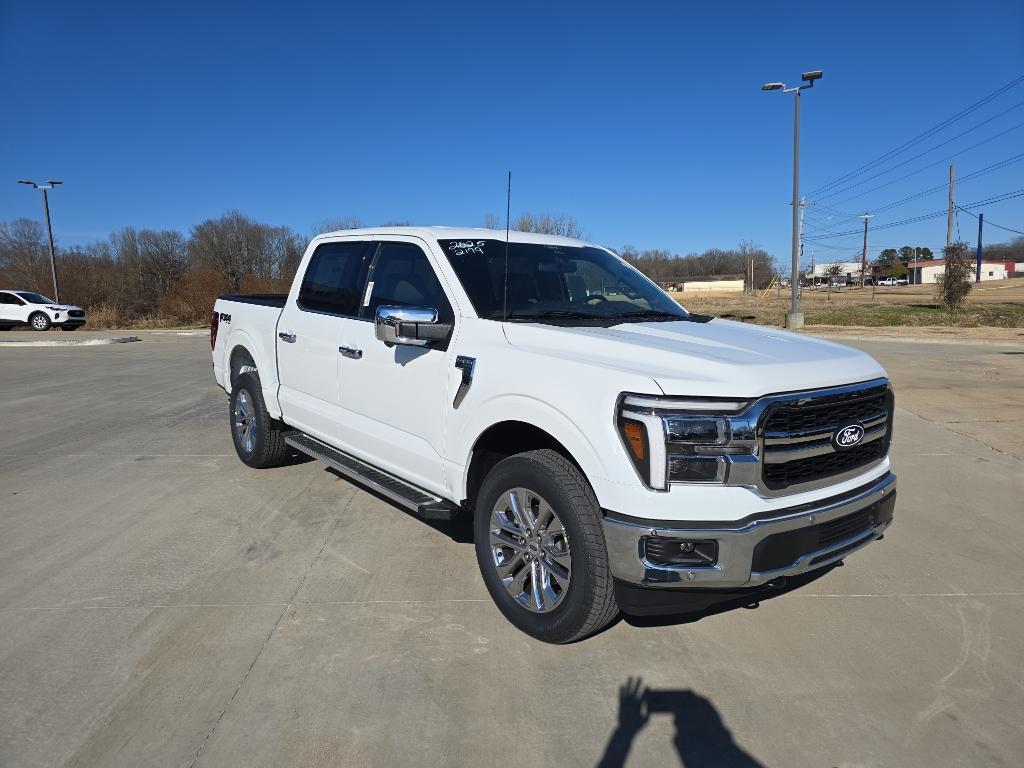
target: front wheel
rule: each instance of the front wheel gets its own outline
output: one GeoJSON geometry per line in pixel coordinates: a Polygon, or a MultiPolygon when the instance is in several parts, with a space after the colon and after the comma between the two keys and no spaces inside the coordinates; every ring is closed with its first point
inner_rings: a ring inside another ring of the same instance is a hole
{"type": "Polygon", "coordinates": [[[284,425],[270,417],[266,408],[258,376],[252,373],[243,373],[236,378],[229,401],[229,415],[232,438],[238,457],[247,465],[254,468],[267,468],[281,465],[288,450],[284,438],[284,425]]]}
{"type": "Polygon", "coordinates": [[[476,554],[482,577],[494,602],[509,621],[525,633],[548,643],[568,643],[596,633],[618,614],[597,500],[583,474],[561,454],[547,449],[514,455],[497,464],[486,477],[477,496],[474,524],[476,554]]]}
{"type": "Polygon", "coordinates": [[[36,312],[30,317],[29,322],[34,331],[46,331],[50,329],[51,325],[51,320],[44,312],[36,312]]]}

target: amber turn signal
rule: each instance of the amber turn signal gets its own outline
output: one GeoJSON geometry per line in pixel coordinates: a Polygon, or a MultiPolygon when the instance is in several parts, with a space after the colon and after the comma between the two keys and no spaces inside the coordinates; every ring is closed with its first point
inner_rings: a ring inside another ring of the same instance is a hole
{"type": "Polygon", "coordinates": [[[642,462],[645,458],[645,452],[643,428],[639,423],[633,422],[625,422],[622,427],[625,436],[636,459],[642,462]]]}

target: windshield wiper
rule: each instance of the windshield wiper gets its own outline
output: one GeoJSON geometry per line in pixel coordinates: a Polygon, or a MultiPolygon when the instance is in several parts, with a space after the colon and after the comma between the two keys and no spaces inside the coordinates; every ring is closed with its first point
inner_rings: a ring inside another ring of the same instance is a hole
{"type": "Polygon", "coordinates": [[[616,319],[625,318],[661,319],[682,320],[687,319],[688,315],[678,315],[673,313],[657,310],[640,310],[613,314],[609,316],[616,319]]]}
{"type": "Polygon", "coordinates": [[[626,312],[609,316],[616,320],[647,320],[680,321],[700,323],[708,323],[712,318],[711,316],[688,313],[682,315],[678,315],[668,312],[657,310],[640,310],[642,311],[626,312]]]}
{"type": "Polygon", "coordinates": [[[508,316],[509,319],[576,319],[599,320],[605,319],[604,317],[590,313],[571,310],[549,310],[541,312],[511,312],[508,316]]]}

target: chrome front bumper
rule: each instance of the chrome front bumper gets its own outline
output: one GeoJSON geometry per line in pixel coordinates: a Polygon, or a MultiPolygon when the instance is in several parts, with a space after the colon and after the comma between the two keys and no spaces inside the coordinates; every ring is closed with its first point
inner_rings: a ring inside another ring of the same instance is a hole
{"type": "Polygon", "coordinates": [[[728,523],[658,522],[646,521],[606,512],[603,524],[610,565],[615,578],[631,584],[654,587],[699,588],[733,588],[757,586],[782,576],[791,576],[827,566],[878,539],[891,523],[891,517],[821,549],[800,554],[789,566],[763,571],[752,571],[755,547],[768,536],[826,523],[859,512],[872,505],[888,503],[896,491],[896,476],[889,473],[856,491],[816,503],[780,510],[770,517],[738,522],[734,527],[728,523]],[[649,562],[644,555],[643,539],[650,536],[697,540],[715,539],[718,543],[718,560],[713,566],[668,566],[649,562]]]}

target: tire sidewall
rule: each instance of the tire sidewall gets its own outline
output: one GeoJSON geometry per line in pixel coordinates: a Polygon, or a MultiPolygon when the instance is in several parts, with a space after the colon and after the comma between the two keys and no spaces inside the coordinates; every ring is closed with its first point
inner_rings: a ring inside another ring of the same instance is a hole
{"type": "Polygon", "coordinates": [[[565,488],[550,472],[544,464],[526,454],[507,458],[495,466],[485,479],[478,494],[474,514],[474,537],[477,559],[484,582],[493,600],[508,620],[525,633],[548,642],[564,642],[574,636],[589,614],[595,555],[586,545],[587,538],[579,517],[589,511],[579,509],[565,488]],[[501,583],[494,566],[489,537],[491,514],[500,496],[515,487],[527,488],[541,496],[550,504],[565,528],[570,544],[571,572],[569,588],[560,605],[548,613],[534,613],[521,606],[508,592],[501,583]]]}
{"type": "Polygon", "coordinates": [[[233,444],[241,461],[250,466],[260,465],[260,458],[265,448],[267,422],[266,411],[262,396],[259,380],[250,374],[246,373],[237,377],[233,386],[229,402],[229,425],[233,444]],[[255,444],[252,452],[246,452],[240,441],[234,425],[234,411],[238,395],[242,390],[246,392],[252,409],[256,432],[255,444]]]}

